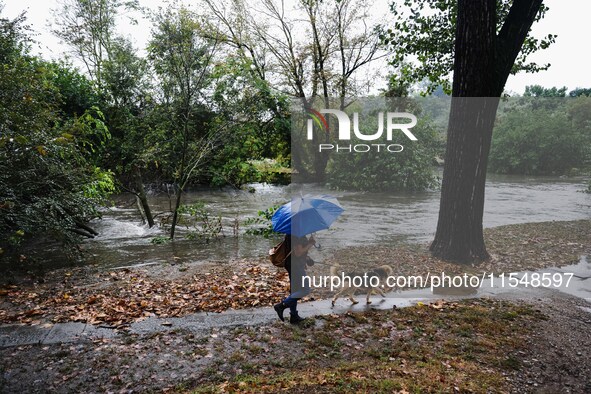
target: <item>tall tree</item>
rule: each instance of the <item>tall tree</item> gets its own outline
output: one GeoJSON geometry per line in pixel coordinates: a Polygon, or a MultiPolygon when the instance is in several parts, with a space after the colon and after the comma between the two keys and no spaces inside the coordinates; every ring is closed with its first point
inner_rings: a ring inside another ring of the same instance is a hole
{"type": "MultiPolygon", "coordinates": [[[[347,106],[345,99],[360,94],[364,79],[370,79],[367,66],[373,61],[384,55],[379,52],[383,48],[375,25],[368,24],[367,20],[372,4],[366,0],[299,0],[295,3],[276,0],[259,0],[255,2],[235,1],[230,7],[214,0],[205,0],[219,25],[212,25],[224,42],[238,49],[239,53],[248,58],[257,74],[268,81],[273,88],[301,100],[306,107],[317,99],[328,105],[328,97],[341,97],[341,107],[347,106]]],[[[328,158],[325,152],[315,152],[313,163],[313,176],[318,180],[324,179],[328,158]]],[[[295,160],[299,155],[294,155],[293,167],[300,173],[308,174],[309,170],[295,160]]],[[[314,136],[328,142],[329,132],[314,136]]]]}
{"type": "Polygon", "coordinates": [[[549,88],[545,88],[539,85],[529,85],[531,86],[526,86],[524,94],[525,97],[546,97],[544,98],[553,97],[566,97],[567,87],[558,88],[556,87],[549,88]]]}
{"type": "Polygon", "coordinates": [[[457,0],[457,24],[456,28],[452,93],[452,104],[448,129],[446,154],[441,195],[441,201],[436,236],[430,248],[436,257],[463,263],[486,260],[489,256],[484,242],[482,221],[483,217],[486,173],[494,121],[500,97],[533,23],[543,9],[541,0],[514,0],[501,28],[497,33],[498,2],[494,0],[457,0]]]}
{"type": "Polygon", "coordinates": [[[104,0],[60,0],[59,7],[53,11],[55,20],[53,29],[53,33],[71,47],[74,55],[84,63],[90,76],[97,84],[100,90],[103,85],[103,63],[110,58],[115,38],[116,20],[118,14],[123,9],[132,9],[138,7],[138,1],[104,0]]]}
{"type": "Polygon", "coordinates": [[[150,227],[155,225],[144,187],[142,172],[146,166],[145,154],[146,136],[139,123],[139,114],[146,91],[146,62],[138,57],[130,42],[116,33],[116,19],[129,11],[139,9],[139,2],[135,0],[60,0],[59,7],[54,12],[55,19],[53,33],[67,44],[72,50],[73,55],[84,64],[102,99],[101,103],[114,136],[111,147],[113,152],[107,165],[113,165],[113,157],[117,157],[116,164],[122,164],[114,169],[123,178],[130,178],[131,182],[122,182],[122,188],[137,197],[140,211],[150,227]]]}
{"type": "Polygon", "coordinates": [[[151,131],[145,119],[152,109],[150,94],[151,87],[148,78],[148,65],[146,60],[139,57],[130,42],[119,36],[111,45],[111,54],[109,59],[103,62],[103,79],[105,99],[105,111],[113,138],[110,148],[110,160],[115,159],[117,172],[121,179],[121,185],[122,189],[136,196],[139,210],[149,227],[153,227],[155,223],[144,185],[144,174],[151,163],[156,162],[157,158],[151,155],[151,131]]]}
{"type": "MultiPolygon", "coordinates": [[[[392,27],[382,32],[382,37],[387,44],[391,44],[394,54],[391,60],[392,65],[400,70],[402,80],[408,83],[419,84],[421,93],[430,93],[441,87],[446,93],[451,94],[451,78],[454,65],[459,2],[455,0],[404,0],[390,3],[395,19],[392,27]]],[[[522,44],[520,52],[511,67],[511,74],[522,72],[534,73],[548,69],[551,64],[539,64],[530,60],[532,54],[547,48],[555,42],[556,35],[548,34],[542,37],[528,35],[522,44]]],[[[496,34],[500,33],[514,3],[514,0],[496,0],[496,34]]],[[[542,19],[548,10],[547,6],[542,6],[535,19],[536,22],[542,19]]]]}
{"type": "Polygon", "coordinates": [[[587,97],[591,97],[591,88],[577,88],[572,91],[569,94],[570,97],[580,97],[582,96],[587,97]]]}
{"type": "Polygon", "coordinates": [[[209,100],[206,93],[210,85],[214,56],[219,42],[214,38],[205,38],[200,34],[201,26],[196,15],[188,9],[170,7],[155,16],[155,28],[152,39],[149,44],[149,58],[159,79],[159,95],[163,117],[160,126],[163,132],[163,138],[160,142],[161,154],[168,156],[167,161],[171,167],[175,185],[175,197],[170,236],[174,240],[184,188],[197,175],[220,142],[226,126],[225,122],[217,123],[209,106],[209,100]]]}

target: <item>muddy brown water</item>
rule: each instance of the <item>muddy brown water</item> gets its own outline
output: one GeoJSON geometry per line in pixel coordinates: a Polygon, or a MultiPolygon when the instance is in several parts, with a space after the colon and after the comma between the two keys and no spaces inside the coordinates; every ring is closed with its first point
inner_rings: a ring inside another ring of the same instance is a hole
{"type": "MultiPolygon", "coordinates": [[[[252,184],[251,191],[228,189],[195,189],[184,194],[184,203],[204,202],[209,213],[222,216],[224,236],[209,242],[187,239],[188,228],[181,226],[176,241],[163,244],[153,244],[153,238],[166,236],[165,229],[159,226],[151,229],[143,224],[131,196],[115,196],[115,206],[104,210],[103,218],[91,224],[101,234],[94,239],[86,241],[83,246],[88,256],[86,263],[100,265],[109,268],[173,262],[197,263],[209,260],[227,261],[236,258],[255,259],[265,255],[270,247],[277,242],[277,237],[270,239],[244,234],[249,227],[243,222],[250,217],[256,217],[258,211],[288,201],[294,192],[294,186],[275,186],[263,184],[252,184]],[[238,236],[233,235],[234,223],[239,223],[238,236]]],[[[368,193],[332,191],[333,195],[337,196],[345,211],[329,230],[320,232],[316,235],[321,247],[313,252],[316,260],[320,261],[342,247],[375,243],[426,242],[432,239],[436,226],[440,195],[438,191],[414,193],[368,193]]],[[[507,176],[488,175],[484,221],[486,227],[529,222],[587,219],[591,218],[591,195],[583,193],[585,178],[575,178],[507,176]]],[[[154,213],[169,210],[170,200],[165,194],[149,196],[154,213]]],[[[48,265],[55,268],[69,264],[56,251],[47,250],[44,257],[48,265]]],[[[322,193],[324,190],[310,186],[306,191],[322,193]]]]}

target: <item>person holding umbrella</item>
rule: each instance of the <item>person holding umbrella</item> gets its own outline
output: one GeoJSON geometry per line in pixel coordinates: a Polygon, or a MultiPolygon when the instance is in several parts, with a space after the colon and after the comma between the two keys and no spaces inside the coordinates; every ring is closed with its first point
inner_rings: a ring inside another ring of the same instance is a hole
{"type": "Polygon", "coordinates": [[[299,316],[297,309],[297,304],[298,300],[309,294],[310,290],[309,286],[302,286],[302,279],[306,274],[306,265],[313,266],[313,260],[308,258],[308,252],[316,243],[313,235],[309,239],[304,236],[301,237],[286,235],[285,240],[291,253],[286,259],[284,263],[290,279],[290,294],[278,304],[274,305],[274,308],[281,320],[284,321],[283,313],[288,307],[290,310],[290,317],[289,322],[296,325],[306,319],[299,316]]]}
{"type": "Polygon", "coordinates": [[[286,234],[285,241],[290,252],[284,263],[290,279],[290,295],[273,307],[279,318],[284,321],[283,314],[286,308],[290,308],[290,324],[297,324],[304,320],[297,312],[297,301],[310,293],[310,287],[304,285],[302,280],[306,273],[306,265],[314,265],[313,260],[308,257],[308,251],[317,244],[313,236],[308,239],[306,235],[328,228],[344,210],[333,196],[322,195],[324,196],[308,196],[293,198],[291,202],[283,205],[275,213],[272,218],[273,230],[277,232],[286,234]]]}

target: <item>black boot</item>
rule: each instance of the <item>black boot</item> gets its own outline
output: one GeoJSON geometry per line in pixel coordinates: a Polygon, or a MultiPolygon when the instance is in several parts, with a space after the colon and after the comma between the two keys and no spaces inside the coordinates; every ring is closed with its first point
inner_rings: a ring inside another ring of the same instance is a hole
{"type": "Polygon", "coordinates": [[[283,302],[277,303],[279,304],[274,305],[274,309],[276,312],[280,320],[283,321],[285,320],[283,316],[283,314],[284,310],[288,308],[283,302]]]}
{"type": "Polygon", "coordinates": [[[297,311],[296,310],[295,314],[290,314],[290,323],[293,324],[298,324],[306,319],[300,317],[297,311]]]}

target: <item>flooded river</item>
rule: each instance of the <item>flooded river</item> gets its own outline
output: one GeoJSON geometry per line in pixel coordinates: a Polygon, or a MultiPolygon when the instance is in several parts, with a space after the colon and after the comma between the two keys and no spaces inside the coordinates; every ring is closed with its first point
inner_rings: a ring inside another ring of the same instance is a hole
{"type": "MultiPolygon", "coordinates": [[[[244,223],[247,218],[256,216],[257,211],[288,201],[293,191],[292,186],[274,186],[255,183],[250,191],[226,189],[222,190],[192,190],[185,194],[185,203],[204,202],[209,213],[222,216],[224,237],[207,243],[203,241],[185,239],[186,228],[179,228],[178,239],[171,243],[153,244],[153,238],[167,235],[160,226],[150,229],[143,225],[133,200],[130,196],[118,196],[115,200],[115,206],[105,211],[102,220],[94,221],[93,226],[100,234],[96,239],[85,241],[84,248],[90,255],[89,262],[107,267],[117,267],[166,262],[181,262],[196,263],[208,260],[227,260],[233,258],[256,258],[266,255],[267,250],[278,240],[243,234],[247,228],[244,223]],[[239,236],[232,235],[235,222],[239,224],[239,236]]],[[[330,230],[318,233],[317,238],[322,247],[313,254],[319,261],[341,247],[372,243],[392,243],[404,241],[427,242],[432,239],[436,226],[439,202],[439,192],[376,194],[349,192],[331,192],[338,197],[345,211],[330,230]]],[[[591,194],[582,193],[584,180],[579,178],[535,177],[488,175],[484,221],[486,227],[508,224],[557,220],[591,219],[591,194]]],[[[166,195],[150,196],[151,207],[155,213],[166,211],[170,203],[166,195]]]]}

